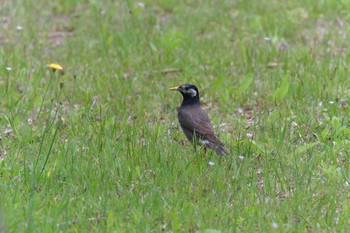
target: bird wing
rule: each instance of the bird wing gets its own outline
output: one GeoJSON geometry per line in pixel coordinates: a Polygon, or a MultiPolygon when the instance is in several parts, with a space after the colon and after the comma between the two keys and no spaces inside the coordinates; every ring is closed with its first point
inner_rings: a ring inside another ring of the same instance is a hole
{"type": "Polygon", "coordinates": [[[183,127],[188,130],[192,132],[194,131],[198,137],[220,145],[222,144],[217,138],[215,135],[215,132],[213,127],[209,118],[206,114],[202,109],[201,107],[196,107],[198,108],[189,108],[179,109],[178,116],[179,121],[182,126],[183,127]]]}

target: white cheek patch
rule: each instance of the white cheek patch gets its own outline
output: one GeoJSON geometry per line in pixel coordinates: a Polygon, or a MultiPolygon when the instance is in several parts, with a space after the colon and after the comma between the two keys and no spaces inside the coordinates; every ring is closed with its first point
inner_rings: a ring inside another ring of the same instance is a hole
{"type": "Polygon", "coordinates": [[[197,94],[196,90],[192,89],[189,89],[188,92],[191,96],[192,97],[198,96],[197,95],[197,94]]]}

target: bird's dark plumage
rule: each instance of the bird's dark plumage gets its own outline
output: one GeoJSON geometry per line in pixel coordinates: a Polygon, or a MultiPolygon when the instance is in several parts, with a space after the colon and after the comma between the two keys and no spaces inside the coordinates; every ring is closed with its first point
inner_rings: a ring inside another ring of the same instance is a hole
{"type": "Polygon", "coordinates": [[[196,145],[197,144],[203,143],[205,148],[209,148],[215,150],[218,155],[228,155],[229,153],[225,150],[224,145],[220,140],[216,137],[214,129],[208,116],[203,110],[200,105],[199,91],[198,91],[197,87],[191,84],[184,84],[178,87],[170,88],[170,90],[176,90],[180,92],[183,97],[183,101],[181,105],[178,109],[178,118],[180,125],[188,140],[192,142],[196,145]]]}

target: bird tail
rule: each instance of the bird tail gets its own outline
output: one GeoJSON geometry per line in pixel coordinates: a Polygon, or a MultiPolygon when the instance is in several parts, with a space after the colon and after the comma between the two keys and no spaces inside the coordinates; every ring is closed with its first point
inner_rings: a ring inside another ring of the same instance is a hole
{"type": "Polygon", "coordinates": [[[210,147],[208,148],[212,149],[216,151],[217,155],[222,156],[229,155],[230,153],[224,148],[224,144],[222,143],[217,139],[216,138],[217,143],[216,144],[211,141],[207,140],[204,140],[204,143],[205,147],[210,147]]]}
{"type": "Polygon", "coordinates": [[[229,155],[229,152],[225,149],[223,145],[218,145],[215,150],[218,155],[222,156],[229,155]]]}

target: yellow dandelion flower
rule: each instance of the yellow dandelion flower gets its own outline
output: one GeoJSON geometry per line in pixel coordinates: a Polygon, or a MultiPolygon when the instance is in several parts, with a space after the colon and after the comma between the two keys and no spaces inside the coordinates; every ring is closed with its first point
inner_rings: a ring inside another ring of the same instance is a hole
{"type": "Polygon", "coordinates": [[[61,66],[58,64],[53,63],[46,66],[48,67],[54,71],[57,70],[63,70],[62,66],[61,66]]]}

